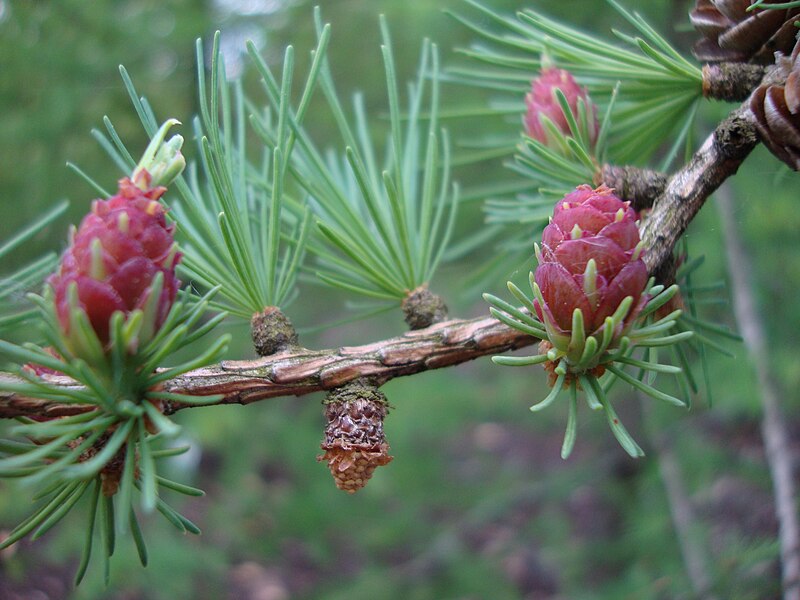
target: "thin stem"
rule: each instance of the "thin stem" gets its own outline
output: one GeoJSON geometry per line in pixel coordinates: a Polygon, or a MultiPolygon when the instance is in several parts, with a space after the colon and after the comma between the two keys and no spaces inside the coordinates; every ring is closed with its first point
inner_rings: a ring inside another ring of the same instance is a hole
{"type": "Polygon", "coordinates": [[[748,274],[753,273],[750,257],[739,235],[734,215],[732,192],[726,186],[717,196],[717,204],[723,223],[728,264],[736,268],[730,268],[731,287],[736,321],[757,372],[763,410],[762,431],[767,460],[773,482],[777,518],[779,525],[784,600],[800,600],[800,528],[797,511],[797,496],[793,475],[792,453],[780,403],[780,387],[770,369],[771,360],[765,332],[765,327],[752,291],[752,284],[748,279],[748,274]]]}
{"type": "MultiPolygon", "coordinates": [[[[656,433],[651,425],[645,427],[655,449],[660,474],[665,490],[674,529],[686,569],[688,578],[695,596],[699,600],[715,600],[716,596],[711,593],[712,583],[707,557],[708,552],[698,530],[698,524],[693,504],[687,491],[680,463],[673,450],[673,441],[663,432],[656,433]]],[[[653,416],[652,403],[641,393],[637,393],[645,414],[645,424],[652,424],[653,416]]]]}

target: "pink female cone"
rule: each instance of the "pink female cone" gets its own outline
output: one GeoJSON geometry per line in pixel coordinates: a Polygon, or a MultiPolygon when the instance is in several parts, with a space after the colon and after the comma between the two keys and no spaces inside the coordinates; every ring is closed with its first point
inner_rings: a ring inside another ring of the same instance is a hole
{"type": "Polygon", "coordinates": [[[166,224],[165,210],[158,201],[166,189],[162,187],[147,188],[148,177],[140,174],[137,181],[147,189],[142,189],[127,178],[120,180],[117,194],[107,200],[94,200],[91,210],[72,237],[71,243],[62,257],[58,271],[47,280],[54,292],[58,318],[68,340],[71,333],[71,312],[70,287],[75,286],[76,307],[83,311],[101,343],[105,346],[109,341],[109,320],[117,310],[127,315],[137,309],[143,309],[154,293],[158,293],[152,317],[151,331],[155,331],[162,324],[174,301],[180,283],[175,274],[175,268],[180,259],[173,236],[174,226],[166,224]],[[153,288],[154,280],[159,272],[164,277],[159,290],[153,288]]]}
{"type": "Polygon", "coordinates": [[[636,223],[637,215],[627,202],[623,202],[604,186],[594,189],[584,184],[566,196],[556,204],[552,220],[543,233],[541,249],[536,250],[540,262],[533,277],[541,292],[543,302],[535,301],[536,314],[545,324],[555,347],[564,347],[571,337],[574,311],[577,307],[582,313],[585,336],[593,335],[604,326],[607,317],[612,316],[626,297],[631,297],[633,301],[626,317],[614,335],[615,339],[619,338],[642,310],[646,299],[643,294],[648,278],[647,268],[641,258],[640,238],[636,223]]]}
{"type": "Polygon", "coordinates": [[[599,132],[599,128],[596,117],[596,107],[592,102],[585,88],[581,87],[570,72],[562,69],[552,68],[543,68],[539,77],[532,81],[531,90],[525,97],[527,110],[524,119],[525,131],[531,137],[548,146],[549,138],[547,130],[542,122],[542,117],[549,119],[563,135],[572,135],[567,118],[554,93],[556,89],[561,90],[565,97],[570,110],[577,122],[578,118],[578,107],[579,99],[583,100],[589,123],[588,137],[591,145],[595,144],[599,132]]]}

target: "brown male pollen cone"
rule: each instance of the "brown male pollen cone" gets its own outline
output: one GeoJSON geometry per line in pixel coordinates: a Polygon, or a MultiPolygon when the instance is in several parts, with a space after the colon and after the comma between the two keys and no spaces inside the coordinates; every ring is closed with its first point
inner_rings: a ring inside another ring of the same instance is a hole
{"type": "Polygon", "coordinates": [[[324,401],[327,424],[325,430],[325,437],[321,444],[324,454],[318,457],[318,461],[326,461],[338,489],[352,494],[365,486],[377,467],[388,464],[393,458],[389,453],[389,449],[382,424],[390,406],[385,396],[377,387],[361,381],[356,381],[331,391],[324,401]]]}

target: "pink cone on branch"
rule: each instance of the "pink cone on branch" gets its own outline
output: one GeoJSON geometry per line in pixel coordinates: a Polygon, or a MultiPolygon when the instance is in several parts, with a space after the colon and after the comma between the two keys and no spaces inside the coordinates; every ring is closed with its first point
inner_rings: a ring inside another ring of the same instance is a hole
{"type": "Polygon", "coordinates": [[[524,120],[525,130],[528,136],[545,144],[550,144],[550,136],[543,122],[543,118],[550,120],[560,132],[568,136],[572,135],[567,117],[555,94],[557,89],[563,93],[573,117],[580,125],[579,112],[579,103],[584,106],[589,127],[587,132],[589,144],[593,146],[597,139],[599,128],[596,116],[597,108],[592,102],[585,88],[580,86],[569,71],[556,68],[546,67],[541,70],[540,76],[533,80],[530,92],[526,94],[525,99],[527,110],[524,120]]]}
{"type": "Polygon", "coordinates": [[[655,316],[656,312],[679,295],[678,285],[655,284],[642,260],[643,246],[637,226],[638,214],[603,184],[595,189],[588,185],[581,185],[557,202],[550,222],[543,232],[541,246],[535,245],[538,268],[529,275],[533,299],[512,282],[507,283],[509,290],[524,306],[519,308],[491,294],[484,294],[494,316],[511,327],[541,340],[535,356],[494,356],[495,364],[518,367],[541,365],[547,373],[551,389],[545,398],[530,407],[534,413],[550,406],[565,389],[570,391],[568,416],[561,457],[568,458],[576,440],[578,395],[583,392],[590,408],[604,413],[612,432],[624,450],[633,458],[645,454],[622,424],[607,395],[607,384],[619,379],[658,400],[686,408],[687,403],[652,386],[653,377],[638,378],[625,371],[631,366],[643,372],[681,374],[681,367],[659,363],[646,348],[669,346],[689,339],[694,334],[686,330],[670,334],[681,314],[680,308],[673,303],[669,314],[655,316]],[[631,355],[637,346],[645,348],[647,359],[642,360],[631,355]]]}
{"type": "Polygon", "coordinates": [[[93,329],[103,344],[109,341],[109,319],[115,311],[130,312],[144,307],[152,292],[153,280],[158,273],[164,275],[155,317],[155,329],[160,326],[174,301],[179,285],[174,269],[181,258],[173,237],[174,226],[166,224],[165,210],[157,200],[166,189],[159,187],[143,191],[129,179],[120,179],[118,194],[107,200],[94,200],[90,214],[86,216],[72,238],[72,242],[62,257],[59,269],[48,281],[54,290],[58,317],[65,331],[70,329],[70,304],[68,291],[71,285],[76,285],[78,304],[88,317],[93,329]]]}
{"type": "Polygon", "coordinates": [[[628,330],[648,300],[643,293],[648,280],[647,268],[641,258],[642,250],[637,224],[637,215],[628,202],[623,202],[605,185],[595,189],[583,184],[557,203],[550,224],[544,229],[541,248],[537,246],[538,267],[533,278],[541,293],[541,301],[537,299],[534,304],[539,319],[544,323],[553,346],[566,351],[572,337],[575,309],[581,309],[583,333],[587,337],[598,333],[627,297],[632,297],[631,306],[623,320],[619,322],[613,336],[616,340],[628,330]]]}
{"type": "Polygon", "coordinates": [[[138,343],[147,341],[163,323],[175,299],[180,283],[174,272],[181,257],[174,239],[174,226],[166,223],[166,210],[158,201],[167,189],[153,184],[149,169],[153,169],[162,183],[167,183],[179,173],[184,162],[179,150],[182,139],[177,135],[164,144],[164,135],[175,120],[166,122],[148,148],[133,177],[119,180],[117,194],[106,200],[93,200],[91,211],[71,235],[71,243],[61,258],[58,270],[47,280],[54,293],[56,312],[66,339],[72,342],[72,350],[78,352],[80,347],[73,310],[78,309],[87,319],[99,342],[105,347],[110,341],[110,320],[115,311],[123,313],[126,319],[135,309],[144,312],[138,343]]]}

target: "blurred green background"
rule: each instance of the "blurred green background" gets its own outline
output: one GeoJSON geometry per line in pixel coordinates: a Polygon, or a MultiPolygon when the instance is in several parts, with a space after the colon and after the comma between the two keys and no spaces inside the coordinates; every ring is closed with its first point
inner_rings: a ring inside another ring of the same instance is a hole
{"type": "MultiPolygon", "coordinates": [[[[24,542],[0,554],[0,598],[247,599],[323,598],[327,599],[562,598],[692,598],[661,475],[666,460],[674,459],[697,517],[692,534],[707,554],[710,574],[718,597],[759,600],[779,597],[777,528],[759,424],[761,415],[758,386],[743,346],[734,344],[735,360],[709,353],[715,403],[698,396],[690,413],[657,405],[617,389],[617,410],[648,456],[631,460],[616,443],[603,420],[583,411],[576,450],[567,462],[558,458],[567,408],[562,405],[533,416],[526,408],[543,395],[545,377],[536,369],[502,369],[486,360],[390,382],[384,390],[395,407],[385,425],[395,460],[354,497],[336,490],[325,466],[316,462],[323,426],[321,395],[265,401],[251,406],[195,409],[178,415],[194,451],[173,465],[178,478],[207,490],[206,497],[183,503],[183,511],[205,530],[200,538],[183,538],[157,516],[146,521],[151,566],[141,570],[131,543],[119,543],[109,588],[104,588],[98,562],[77,592],[69,587],[83,541],[83,521],[77,514],[37,543],[24,542]]],[[[197,108],[194,42],[220,28],[231,74],[244,67],[244,40],[253,39],[276,69],[288,42],[304,57],[313,44],[312,3],[288,0],[64,0],[59,2],[0,0],[0,239],[4,239],[64,197],[71,201],[69,213],[1,267],[4,273],[48,250],[59,252],[65,247],[67,227],[86,213],[94,191],[64,165],[72,161],[107,186],[120,176],[89,133],[109,114],[128,147],[141,151],[147,143],[116,70],[123,63],[160,118],[177,117],[187,124],[197,108]]],[[[768,330],[772,369],[780,384],[795,456],[798,452],[800,364],[796,357],[800,326],[797,191],[785,169],[760,148],[741,168],[733,186],[738,223],[755,265],[751,276],[768,330]]],[[[424,36],[438,42],[446,65],[461,61],[453,51],[474,38],[442,10],[466,8],[461,0],[324,0],[320,7],[333,28],[331,58],[339,92],[364,89],[372,114],[384,107],[377,16],[388,16],[400,73],[410,79],[424,36]]],[[[721,227],[713,200],[693,223],[688,235],[692,254],[707,256],[699,278],[711,282],[727,278],[721,227]]],[[[382,317],[302,334],[308,347],[369,343],[404,331],[399,311],[382,317]]],[[[478,316],[487,311],[478,294],[464,294],[464,279],[493,255],[492,247],[444,269],[434,288],[445,296],[454,317],[478,316]]],[[[308,283],[288,313],[302,332],[348,316],[343,297],[308,283]]],[[[604,32],[623,23],[601,0],[540,1],[526,3],[585,29],[604,32]]],[[[692,37],[685,29],[688,2],[652,0],[632,4],[687,53],[692,37]]],[[[29,510],[27,492],[2,481],[0,485],[0,528],[10,530],[29,510]]],[[[456,141],[518,126],[459,118],[447,124],[456,141]]],[[[455,173],[466,188],[503,175],[499,164],[481,164],[455,173]]],[[[444,107],[477,106],[488,98],[474,90],[445,87],[444,107]]],[[[462,211],[461,236],[475,236],[483,224],[477,201],[462,211]]],[[[238,340],[231,357],[250,357],[247,328],[231,326],[238,340]]],[[[705,106],[698,140],[727,108],[705,106]]],[[[704,316],[733,324],[729,305],[703,307],[704,316]]],[[[519,265],[510,265],[486,290],[502,294],[503,282],[519,265]]],[[[508,13],[520,7],[516,1],[486,0],[486,4],[508,13]]],[[[332,128],[325,118],[310,119],[320,133],[332,128]]]]}

